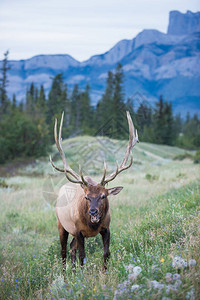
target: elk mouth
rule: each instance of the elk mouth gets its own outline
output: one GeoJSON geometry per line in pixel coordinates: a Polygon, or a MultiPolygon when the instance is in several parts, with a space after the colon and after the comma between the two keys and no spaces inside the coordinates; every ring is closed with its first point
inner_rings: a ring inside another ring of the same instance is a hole
{"type": "Polygon", "coordinates": [[[92,216],[91,214],[91,223],[98,223],[100,220],[100,216],[98,215],[92,216]]]}

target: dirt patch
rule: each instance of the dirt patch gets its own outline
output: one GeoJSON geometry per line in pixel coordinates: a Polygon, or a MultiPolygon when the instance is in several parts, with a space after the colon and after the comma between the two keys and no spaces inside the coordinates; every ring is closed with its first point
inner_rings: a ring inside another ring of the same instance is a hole
{"type": "Polygon", "coordinates": [[[36,160],[32,158],[28,159],[22,159],[14,160],[10,162],[3,165],[0,165],[0,177],[10,177],[18,175],[19,171],[24,168],[28,165],[30,165],[34,166],[36,164],[36,160]]]}

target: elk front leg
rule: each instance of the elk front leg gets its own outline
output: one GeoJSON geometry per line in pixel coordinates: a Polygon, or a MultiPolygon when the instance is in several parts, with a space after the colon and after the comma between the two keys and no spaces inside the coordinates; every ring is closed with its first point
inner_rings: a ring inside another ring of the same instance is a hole
{"type": "Polygon", "coordinates": [[[69,233],[64,229],[60,222],[58,218],[57,219],[57,225],[59,233],[60,240],[61,246],[62,266],[63,264],[63,273],[65,273],[66,267],[66,254],[67,242],[69,233]]]}
{"type": "Polygon", "coordinates": [[[71,257],[72,267],[73,273],[75,270],[76,258],[77,242],[77,241],[74,237],[72,241],[70,244],[70,251],[71,257]]]}
{"type": "Polygon", "coordinates": [[[104,248],[104,268],[106,271],[107,267],[107,261],[110,255],[109,247],[110,243],[110,232],[109,228],[103,230],[99,233],[103,236],[102,237],[104,248]]]}
{"type": "Polygon", "coordinates": [[[79,260],[81,267],[82,267],[84,263],[85,253],[84,238],[84,237],[81,232],[79,232],[76,237],[77,239],[78,248],[79,252],[79,260]]]}

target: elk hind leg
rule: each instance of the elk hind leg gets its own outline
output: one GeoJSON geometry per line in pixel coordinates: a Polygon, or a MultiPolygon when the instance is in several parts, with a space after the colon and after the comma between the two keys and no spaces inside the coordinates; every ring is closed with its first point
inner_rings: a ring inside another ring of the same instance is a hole
{"type": "Polygon", "coordinates": [[[73,238],[72,242],[70,244],[70,252],[71,256],[72,268],[73,272],[75,272],[76,258],[77,242],[76,238],[73,238]]]}
{"type": "Polygon", "coordinates": [[[77,244],[79,252],[79,260],[81,267],[83,267],[85,256],[85,248],[84,241],[84,237],[81,232],[79,232],[76,237],[77,239],[77,244]]]}
{"type": "Polygon", "coordinates": [[[66,267],[66,256],[67,242],[69,233],[67,232],[61,224],[58,218],[57,219],[57,225],[59,233],[60,240],[61,246],[62,266],[63,264],[63,273],[65,273],[66,267]]]}
{"type": "Polygon", "coordinates": [[[110,255],[109,247],[110,243],[110,232],[109,228],[108,228],[104,230],[99,233],[103,236],[102,237],[104,248],[104,268],[106,271],[107,267],[107,261],[110,255]]]}

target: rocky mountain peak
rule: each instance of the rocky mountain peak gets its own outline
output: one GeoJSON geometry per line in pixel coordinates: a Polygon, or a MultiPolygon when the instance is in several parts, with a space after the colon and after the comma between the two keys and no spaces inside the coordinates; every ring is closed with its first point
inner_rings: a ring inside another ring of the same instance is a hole
{"type": "Polygon", "coordinates": [[[196,32],[200,32],[200,12],[192,13],[194,12],[188,11],[185,14],[178,11],[171,11],[169,15],[169,21],[168,30],[168,34],[175,35],[187,35],[196,32]]]}

